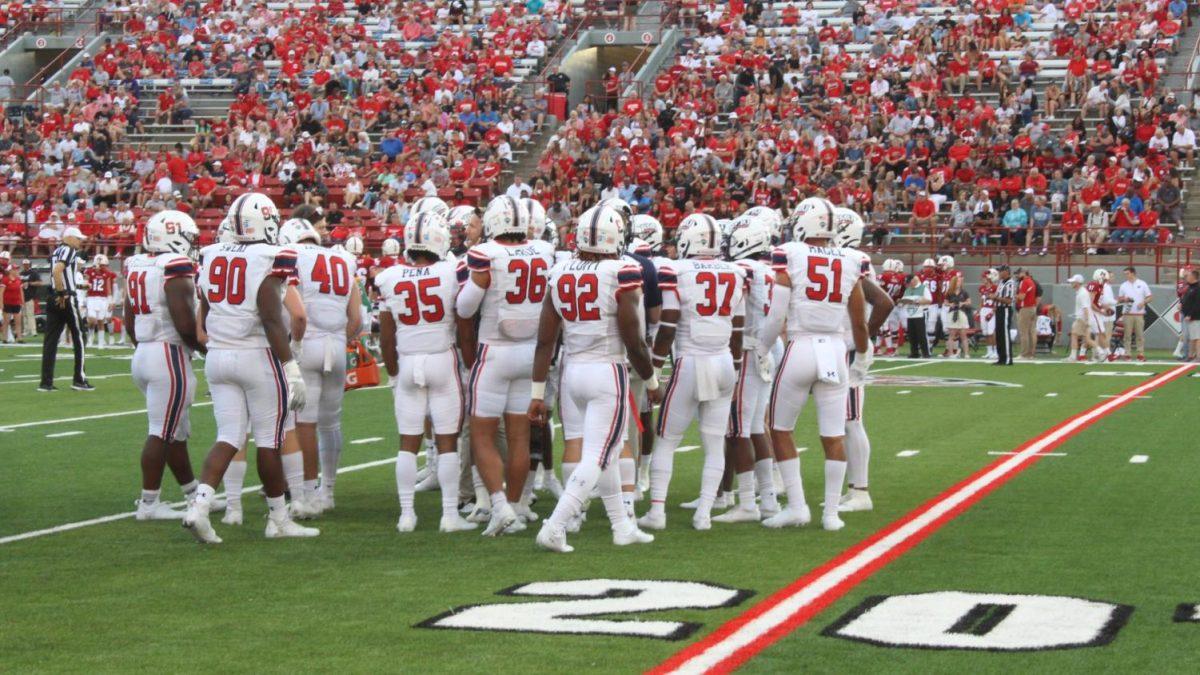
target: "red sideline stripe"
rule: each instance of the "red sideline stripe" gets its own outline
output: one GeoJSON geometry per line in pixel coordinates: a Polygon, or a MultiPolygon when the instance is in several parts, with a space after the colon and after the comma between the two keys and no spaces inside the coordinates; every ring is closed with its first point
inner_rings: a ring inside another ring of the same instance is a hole
{"type": "Polygon", "coordinates": [[[800,626],[822,610],[1013,477],[1039,460],[1045,452],[1057,447],[1142,394],[1165,385],[1190,371],[1195,364],[1185,364],[1129,389],[1118,396],[1065,420],[1018,447],[1017,454],[997,460],[771,596],[723,625],[708,636],[684,649],[649,671],[653,674],[680,672],[731,672],[761,651],[800,626]],[[866,562],[857,570],[823,590],[814,591],[810,588],[870,548],[997,470],[1003,471],[957,504],[866,562]],[[762,633],[727,654],[719,647],[747,625],[806,592],[814,596],[765,628],[762,633]],[[1058,438],[1043,442],[1071,424],[1077,425],[1058,438]],[[703,661],[691,662],[701,656],[708,656],[703,661]]]}

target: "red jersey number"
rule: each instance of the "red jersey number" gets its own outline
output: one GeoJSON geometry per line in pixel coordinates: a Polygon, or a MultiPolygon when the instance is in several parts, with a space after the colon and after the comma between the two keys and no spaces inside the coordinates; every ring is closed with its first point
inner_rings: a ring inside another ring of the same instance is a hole
{"type": "Polygon", "coordinates": [[[441,297],[435,294],[435,290],[440,286],[440,278],[430,278],[417,281],[402,281],[396,284],[392,292],[401,300],[407,312],[397,315],[402,325],[413,326],[421,322],[434,323],[441,321],[445,315],[445,309],[441,297]]]}
{"type": "Polygon", "coordinates": [[[339,257],[328,258],[325,254],[317,254],[310,279],[319,284],[319,292],[323,294],[332,294],[338,296],[346,296],[350,289],[350,280],[349,267],[345,260],[339,257]]]}
{"type": "Polygon", "coordinates": [[[505,297],[506,301],[510,304],[539,303],[544,300],[547,283],[547,271],[549,266],[546,260],[542,258],[524,259],[520,257],[509,260],[508,273],[516,275],[516,289],[508,292],[505,297]]]}
{"type": "Polygon", "coordinates": [[[134,272],[130,274],[127,279],[127,286],[130,304],[135,315],[149,314],[151,310],[149,306],[146,290],[146,272],[134,272]]]}
{"type": "Polygon", "coordinates": [[[806,288],[806,295],[809,300],[820,302],[840,303],[843,299],[841,291],[842,262],[840,258],[829,259],[824,257],[810,256],[808,260],[808,267],[807,274],[809,282],[806,288]]]}
{"type": "Polygon", "coordinates": [[[696,311],[699,316],[729,316],[732,311],[732,300],[738,279],[735,274],[728,272],[715,273],[711,272],[698,272],[696,276],[696,282],[703,287],[704,296],[701,302],[697,303],[696,311]]]}
{"type": "Polygon", "coordinates": [[[557,285],[557,291],[559,299],[562,305],[561,314],[564,320],[575,322],[580,321],[593,321],[601,319],[599,309],[596,305],[598,294],[599,283],[595,274],[585,274],[577,277],[572,275],[565,275],[560,278],[557,285]]]}
{"type": "Polygon", "coordinates": [[[209,282],[210,288],[207,295],[209,303],[216,303],[227,302],[233,305],[240,305],[245,301],[246,287],[247,259],[241,258],[232,258],[216,257],[209,266],[209,282]]]}

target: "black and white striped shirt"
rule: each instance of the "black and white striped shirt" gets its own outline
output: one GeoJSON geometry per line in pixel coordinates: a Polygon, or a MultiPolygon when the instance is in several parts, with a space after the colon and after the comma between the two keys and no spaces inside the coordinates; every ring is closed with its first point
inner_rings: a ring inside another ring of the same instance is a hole
{"type": "Polygon", "coordinates": [[[1001,281],[998,286],[997,293],[997,298],[1006,298],[1010,301],[1004,305],[1011,307],[1015,299],[1016,287],[1016,281],[1013,277],[1007,280],[1001,281]]]}
{"type": "MultiPolygon", "coordinates": [[[[57,263],[62,263],[64,267],[62,278],[65,284],[64,290],[73,294],[76,290],[75,267],[78,253],[75,249],[65,244],[61,244],[54,251],[50,258],[51,272],[57,263]]],[[[52,274],[52,285],[54,280],[52,274]]],[[[55,288],[56,291],[60,289],[55,288]]]]}

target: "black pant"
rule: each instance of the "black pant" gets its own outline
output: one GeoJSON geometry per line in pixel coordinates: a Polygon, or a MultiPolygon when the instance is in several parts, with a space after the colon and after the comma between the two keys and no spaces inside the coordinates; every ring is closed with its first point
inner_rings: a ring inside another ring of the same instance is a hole
{"type": "Polygon", "coordinates": [[[998,356],[997,365],[1013,365],[1011,337],[1010,329],[1012,321],[1012,311],[1010,307],[1001,306],[996,308],[995,325],[995,333],[996,351],[998,356]]]}
{"type": "Polygon", "coordinates": [[[914,358],[921,357],[927,358],[930,357],[930,350],[926,330],[926,322],[923,314],[915,317],[909,317],[907,320],[907,335],[910,348],[910,357],[914,358]]]}
{"type": "Polygon", "coordinates": [[[79,310],[74,297],[68,297],[66,307],[61,307],[52,299],[46,306],[45,332],[43,345],[41,386],[50,386],[53,380],[59,340],[64,329],[70,330],[74,355],[74,383],[80,383],[86,380],[84,372],[84,348],[85,334],[79,314],[79,310]]]}

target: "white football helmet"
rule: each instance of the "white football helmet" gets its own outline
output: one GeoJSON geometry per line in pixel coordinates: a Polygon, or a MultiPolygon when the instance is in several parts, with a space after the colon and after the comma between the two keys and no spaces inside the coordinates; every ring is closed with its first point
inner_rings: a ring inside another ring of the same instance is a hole
{"type": "Polygon", "coordinates": [[[625,243],[624,230],[624,218],[618,210],[602,202],[581,214],[576,227],[576,246],[579,251],[603,255],[619,255],[625,243]]]}
{"type": "Polygon", "coordinates": [[[895,259],[894,264],[894,271],[898,273],[904,273],[905,269],[905,265],[902,260],[895,259]]]}
{"type": "Polygon", "coordinates": [[[936,264],[933,258],[926,258],[922,263],[922,267],[936,267],[936,264]]]}
{"type": "MultiPolygon", "coordinates": [[[[384,239],[382,246],[382,254],[385,256],[397,256],[400,254],[401,250],[400,242],[393,238],[384,239]]],[[[411,219],[413,221],[422,214],[418,214],[411,219]]]]}
{"type": "Polygon", "coordinates": [[[433,211],[443,218],[447,218],[451,210],[444,200],[436,196],[425,196],[419,198],[413,202],[410,211],[413,214],[422,213],[428,211],[433,211]]]}
{"type": "Polygon", "coordinates": [[[93,261],[94,266],[106,266],[109,264],[109,260],[107,256],[103,254],[95,254],[93,261]]]}
{"type": "Polygon", "coordinates": [[[163,210],[150,217],[145,226],[142,239],[142,245],[145,250],[152,253],[173,253],[185,256],[190,253],[199,235],[199,231],[193,219],[185,213],[174,210],[163,210]]]}
{"type": "Polygon", "coordinates": [[[942,270],[949,270],[954,268],[955,264],[954,258],[949,255],[942,255],[937,260],[937,267],[942,270]]]}
{"type": "Polygon", "coordinates": [[[633,212],[631,205],[623,199],[617,197],[602,200],[599,204],[607,206],[616,210],[623,220],[623,224],[628,228],[631,223],[633,212]]]}
{"type": "Polygon", "coordinates": [[[501,195],[492,199],[485,211],[482,218],[485,237],[492,238],[503,235],[519,235],[523,237],[528,237],[528,228],[525,212],[520,206],[517,199],[505,195],[501,195]]]}
{"type": "Polygon", "coordinates": [[[633,236],[642,241],[654,252],[661,251],[664,241],[664,230],[660,222],[652,216],[645,214],[638,214],[633,216],[631,220],[633,236]]]}
{"type": "Polygon", "coordinates": [[[1096,269],[1093,274],[1093,279],[1095,282],[1099,282],[1103,283],[1109,281],[1109,273],[1104,269],[1096,269]]]}
{"type": "Polygon", "coordinates": [[[260,193],[246,193],[237,197],[231,205],[228,214],[232,227],[234,240],[241,242],[256,242],[261,241],[271,244],[276,242],[281,219],[278,209],[270,198],[260,193]]]}
{"type": "MultiPolygon", "coordinates": [[[[404,231],[405,249],[410,252],[421,251],[435,255],[440,260],[445,259],[450,247],[450,231],[444,218],[435,212],[427,211],[418,214],[409,220],[404,231]]],[[[399,243],[389,239],[385,244],[385,253],[387,243],[393,241],[399,249],[399,243]]]]}
{"type": "Polygon", "coordinates": [[[364,249],[364,243],[361,237],[353,235],[346,239],[344,246],[347,252],[355,256],[362,256],[364,249]]]}
{"type": "Polygon", "coordinates": [[[861,243],[865,228],[865,224],[862,218],[853,210],[842,207],[834,207],[834,216],[836,231],[834,238],[834,245],[840,248],[846,248],[857,249],[861,243]]]}
{"type": "Polygon", "coordinates": [[[730,235],[728,245],[728,255],[731,260],[740,260],[771,251],[772,245],[772,234],[766,224],[759,221],[750,221],[747,225],[735,228],[730,235]]]}
{"type": "Polygon", "coordinates": [[[793,239],[797,241],[817,240],[832,240],[835,236],[837,227],[835,221],[833,204],[823,199],[798,215],[793,222],[793,239]]]}
{"type": "Polygon", "coordinates": [[[750,218],[758,221],[765,225],[773,238],[778,239],[782,237],[784,221],[779,212],[775,209],[764,206],[756,206],[749,209],[742,214],[742,217],[750,218]]]}
{"type": "Polygon", "coordinates": [[[721,251],[723,236],[715,220],[708,216],[704,216],[710,221],[707,225],[696,225],[687,229],[679,238],[677,244],[680,258],[708,256],[719,256],[721,251]]]}
{"type": "Polygon", "coordinates": [[[284,222],[279,231],[279,243],[282,245],[291,245],[300,243],[306,241],[319,245],[322,241],[320,235],[308,220],[300,218],[293,218],[284,222]]]}
{"type": "Polygon", "coordinates": [[[216,240],[220,243],[230,243],[234,242],[232,221],[227,217],[220,222],[216,232],[216,240]]]}
{"type": "Polygon", "coordinates": [[[676,230],[676,236],[677,240],[682,240],[683,235],[694,226],[710,226],[720,231],[717,221],[713,217],[703,213],[693,213],[682,220],[676,230]]]}
{"type": "Polygon", "coordinates": [[[462,227],[464,228],[470,224],[472,220],[478,217],[478,211],[476,207],[468,205],[460,205],[451,209],[448,216],[446,216],[446,224],[451,227],[462,227]]]}
{"type": "Polygon", "coordinates": [[[896,271],[895,267],[896,259],[885,259],[881,265],[881,271],[889,273],[896,271]]]}
{"type": "Polygon", "coordinates": [[[535,199],[529,198],[520,198],[519,204],[525,215],[528,225],[527,237],[531,240],[540,239],[544,236],[547,225],[546,211],[543,205],[535,199]]]}
{"type": "Polygon", "coordinates": [[[993,268],[989,268],[984,274],[984,278],[989,282],[994,284],[998,282],[1000,277],[998,271],[993,268]]]}
{"type": "Polygon", "coordinates": [[[801,201],[790,214],[789,222],[789,226],[794,240],[802,240],[802,231],[799,224],[802,217],[810,212],[819,210],[822,213],[828,213],[832,217],[833,204],[824,198],[818,197],[810,197],[801,201]]]}

